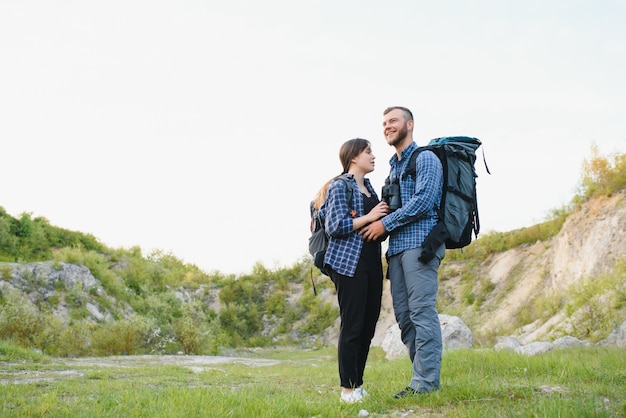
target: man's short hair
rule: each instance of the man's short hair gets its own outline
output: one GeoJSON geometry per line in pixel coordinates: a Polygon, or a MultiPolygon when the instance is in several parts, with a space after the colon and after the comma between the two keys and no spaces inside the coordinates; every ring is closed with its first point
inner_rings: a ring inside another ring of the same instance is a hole
{"type": "Polygon", "coordinates": [[[408,108],[400,106],[391,106],[393,107],[389,107],[384,110],[383,115],[385,115],[392,111],[397,109],[403,111],[407,120],[413,120],[413,115],[411,111],[408,108]]]}

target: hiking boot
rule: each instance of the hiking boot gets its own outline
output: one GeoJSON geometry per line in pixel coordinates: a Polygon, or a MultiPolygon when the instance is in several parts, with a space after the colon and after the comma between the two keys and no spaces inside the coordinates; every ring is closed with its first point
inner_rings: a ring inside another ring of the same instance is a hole
{"type": "Polygon", "coordinates": [[[393,395],[394,400],[395,399],[403,399],[407,397],[412,395],[419,394],[419,392],[409,386],[406,387],[406,388],[399,392],[393,395]]]}
{"type": "Polygon", "coordinates": [[[344,393],[342,390],[341,394],[340,401],[346,403],[352,404],[353,403],[359,402],[361,401],[363,397],[362,392],[355,389],[355,390],[352,391],[348,393],[344,393]]]}

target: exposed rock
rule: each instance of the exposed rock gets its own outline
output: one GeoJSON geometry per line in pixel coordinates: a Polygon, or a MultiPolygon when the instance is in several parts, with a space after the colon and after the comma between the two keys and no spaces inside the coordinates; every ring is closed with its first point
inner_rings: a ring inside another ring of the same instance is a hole
{"type": "Polygon", "coordinates": [[[90,302],[86,303],[86,308],[91,315],[95,318],[100,321],[104,319],[105,319],[105,315],[101,313],[96,305],[90,302]]]}
{"type": "Polygon", "coordinates": [[[408,357],[408,349],[403,343],[401,339],[401,333],[398,325],[396,323],[390,326],[387,330],[384,338],[381,344],[381,348],[385,351],[387,359],[394,359],[404,357],[408,357]]]}
{"type": "Polygon", "coordinates": [[[571,336],[566,336],[559,338],[553,342],[554,346],[558,348],[567,348],[579,346],[587,346],[592,345],[587,341],[583,341],[571,336]]]}
{"type": "Polygon", "coordinates": [[[599,342],[598,345],[614,345],[626,350],[626,321],[624,321],[620,327],[609,335],[606,339],[599,342]]]}
{"type": "Polygon", "coordinates": [[[554,344],[549,342],[533,342],[523,346],[517,347],[514,351],[518,353],[531,356],[541,354],[550,351],[555,348],[554,344]]]}
{"type": "MultiPolygon", "coordinates": [[[[67,319],[69,309],[83,305],[89,313],[91,321],[96,322],[109,319],[113,316],[108,312],[101,312],[100,308],[93,296],[101,298],[109,298],[100,283],[86,266],[62,262],[57,263],[51,262],[34,262],[25,264],[13,263],[3,263],[0,275],[0,289],[7,290],[14,290],[22,293],[34,304],[41,300],[47,300],[56,296],[60,299],[54,308],[54,315],[63,320],[67,319]],[[73,296],[71,306],[68,302],[66,296],[69,291],[73,296]]],[[[130,307],[126,307],[127,312],[130,307]]]]}
{"type": "Polygon", "coordinates": [[[542,342],[538,341],[523,345],[520,342],[515,336],[508,336],[506,337],[497,337],[497,344],[493,347],[497,350],[509,350],[520,354],[529,355],[535,355],[544,353],[552,350],[556,348],[562,349],[579,346],[587,346],[591,345],[589,342],[580,340],[571,336],[565,336],[558,339],[553,342],[542,342]]]}
{"type": "Polygon", "coordinates": [[[554,238],[550,252],[551,264],[550,284],[555,288],[566,289],[582,277],[590,277],[607,272],[615,262],[626,255],[626,207],[624,194],[617,193],[609,197],[605,196],[596,198],[588,202],[568,217],[560,233],[554,238]]]}
{"type": "MultiPolygon", "coordinates": [[[[465,348],[471,348],[473,345],[473,337],[471,332],[461,319],[455,316],[444,315],[440,314],[439,318],[441,326],[443,347],[446,350],[465,348]]],[[[385,351],[387,359],[393,359],[408,356],[408,348],[402,343],[400,330],[396,322],[387,328],[385,336],[381,344],[381,348],[385,351]]]]}
{"type": "Polygon", "coordinates": [[[2,277],[5,281],[0,282],[2,285],[22,290],[37,287],[41,293],[49,292],[53,293],[56,286],[60,286],[66,289],[71,289],[78,285],[82,287],[86,291],[92,288],[97,292],[101,292],[102,288],[97,280],[86,266],[79,265],[62,262],[58,263],[48,262],[36,262],[27,264],[9,263],[3,263],[3,270],[2,277]]]}
{"type": "Polygon", "coordinates": [[[459,317],[440,314],[439,318],[441,326],[443,344],[443,348],[446,349],[471,348],[474,342],[472,332],[459,317]]]}
{"type": "Polygon", "coordinates": [[[497,344],[493,347],[498,350],[507,349],[511,350],[515,350],[523,345],[518,341],[518,339],[512,336],[509,336],[505,337],[496,337],[497,344]]]}

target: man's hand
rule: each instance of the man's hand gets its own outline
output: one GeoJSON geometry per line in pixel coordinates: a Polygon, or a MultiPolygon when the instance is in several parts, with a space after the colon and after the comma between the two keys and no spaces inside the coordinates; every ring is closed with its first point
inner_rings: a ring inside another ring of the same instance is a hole
{"type": "Polygon", "coordinates": [[[385,235],[387,231],[385,229],[383,225],[382,221],[378,220],[362,228],[360,232],[359,232],[365,241],[373,241],[377,240],[385,235]]]}

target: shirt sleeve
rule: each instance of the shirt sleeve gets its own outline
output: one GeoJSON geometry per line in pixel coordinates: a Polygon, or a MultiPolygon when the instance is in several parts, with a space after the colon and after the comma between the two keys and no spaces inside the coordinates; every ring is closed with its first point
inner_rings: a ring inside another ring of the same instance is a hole
{"type": "Polygon", "coordinates": [[[334,180],[329,188],[325,204],[325,228],[327,233],[333,237],[344,237],[353,232],[353,218],[350,213],[351,210],[348,205],[347,190],[346,183],[340,180],[334,180]]]}

